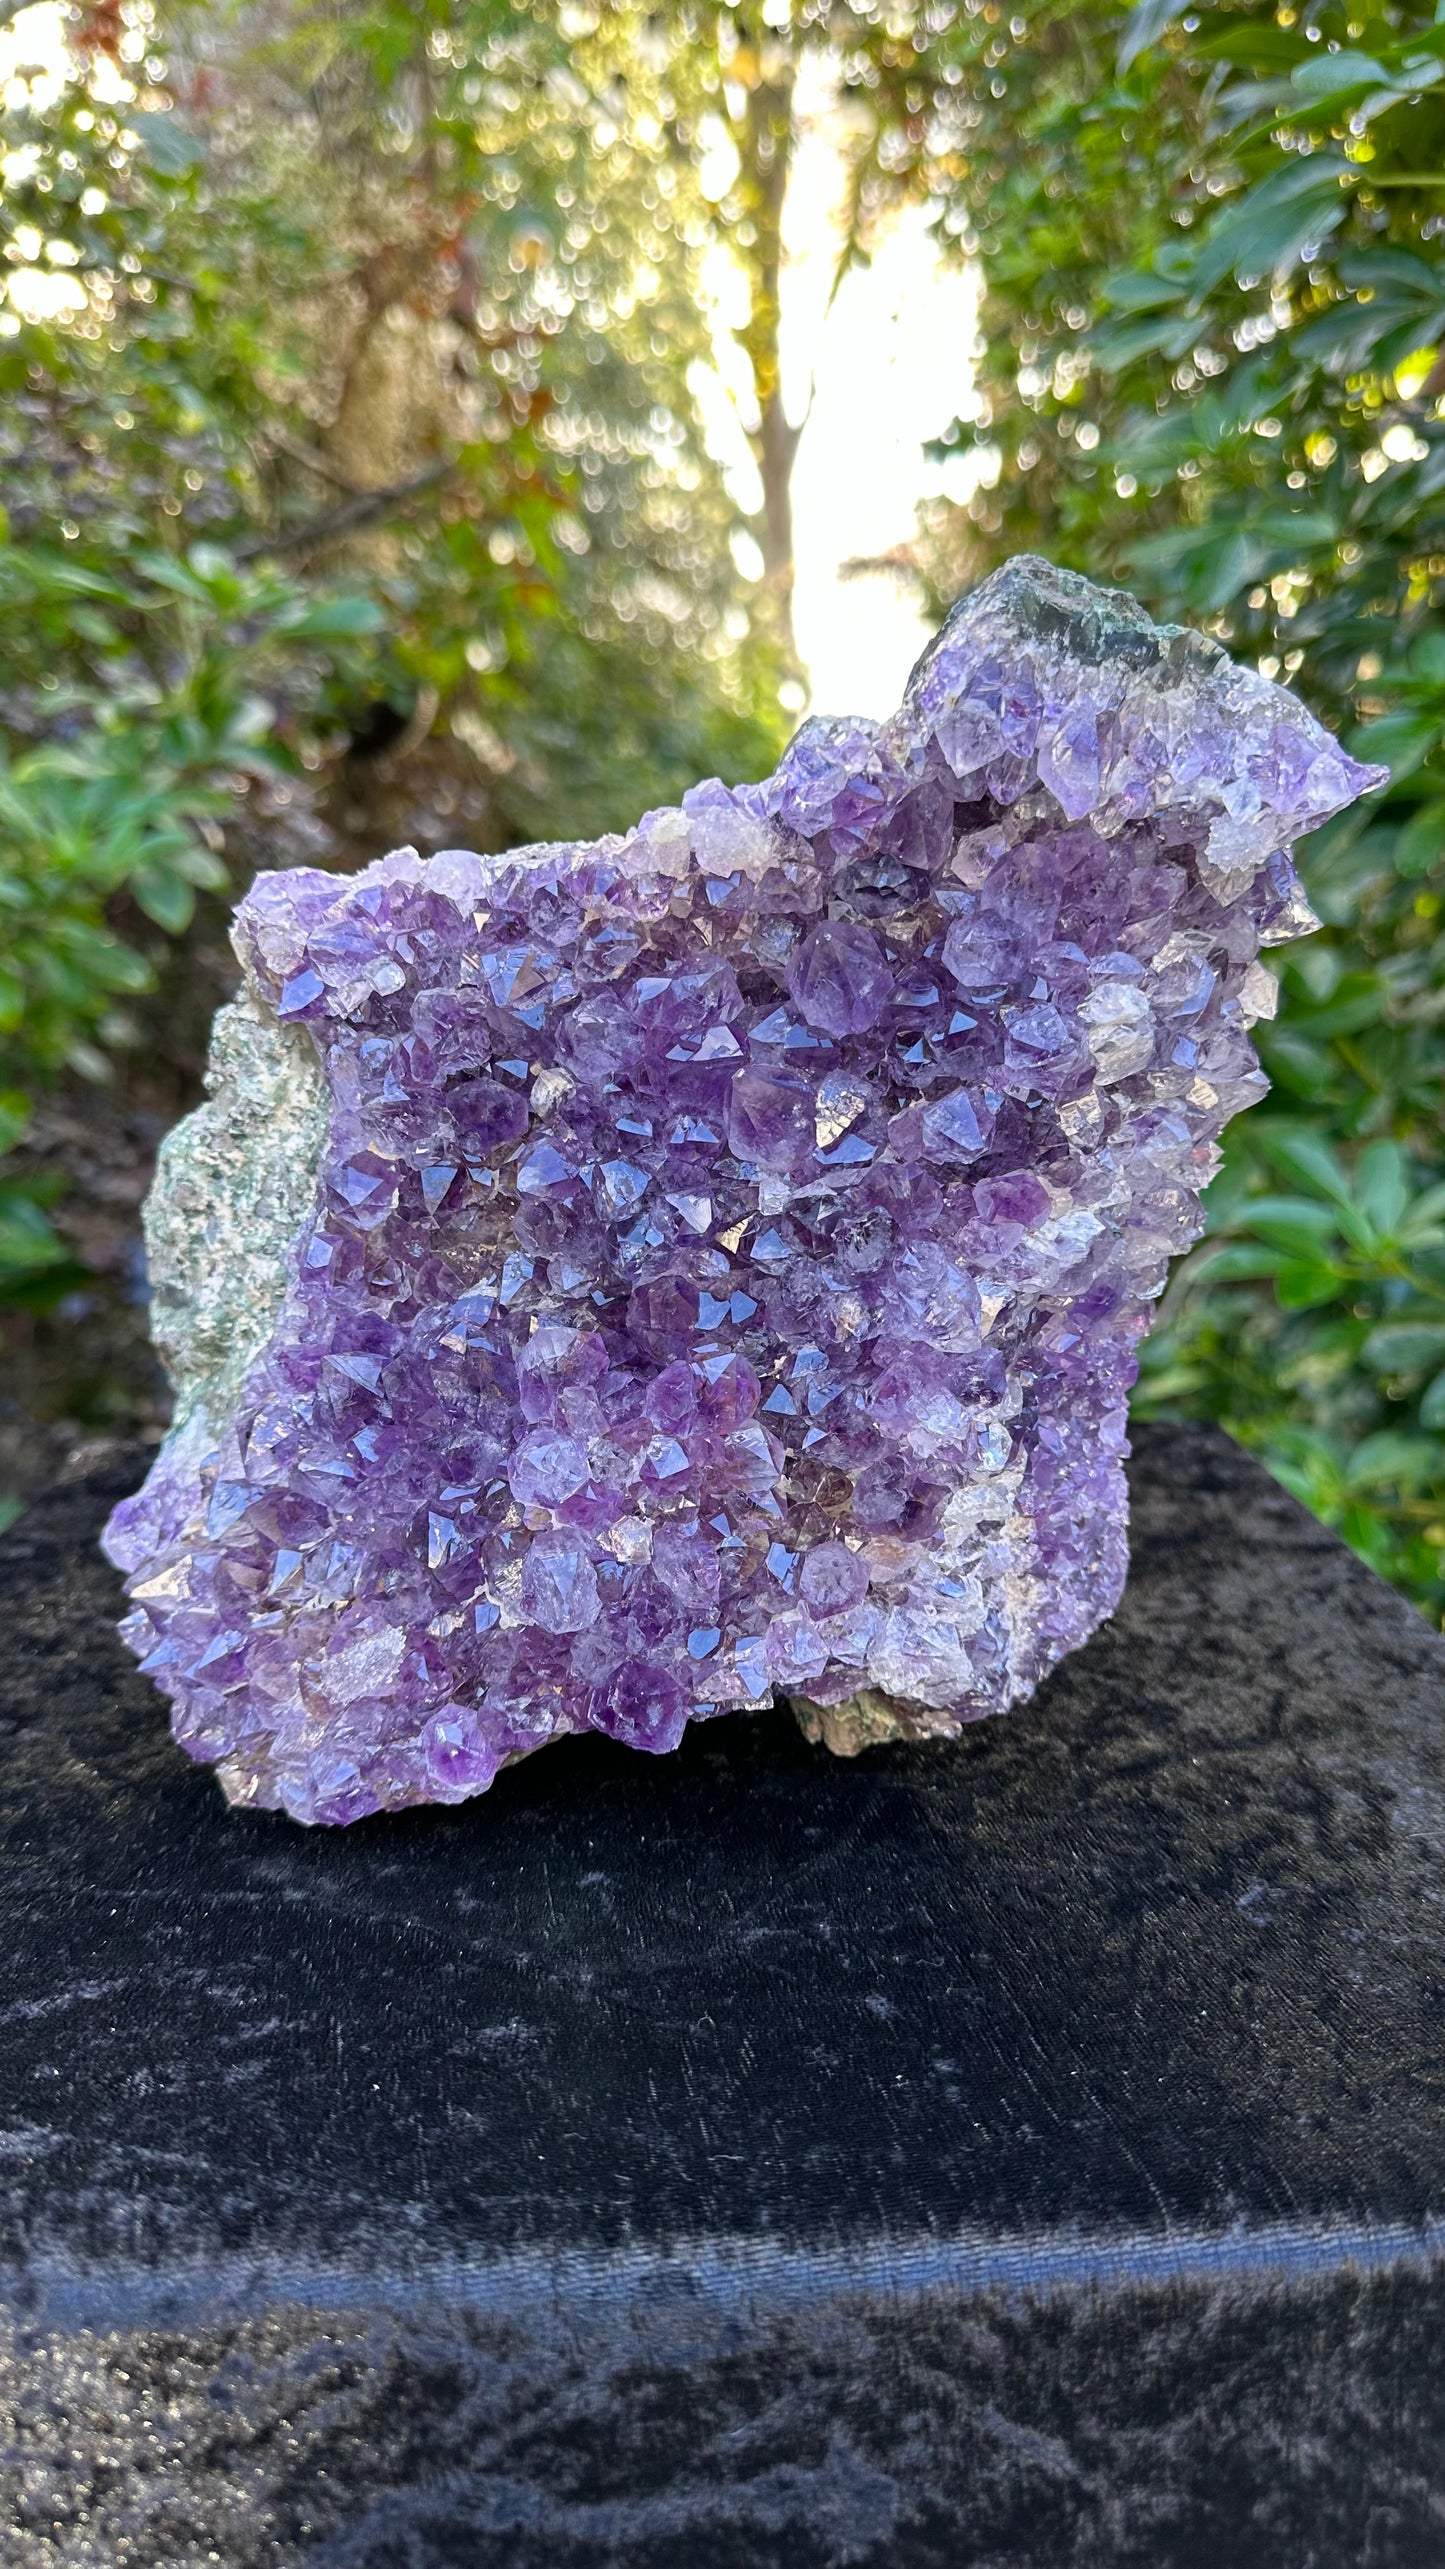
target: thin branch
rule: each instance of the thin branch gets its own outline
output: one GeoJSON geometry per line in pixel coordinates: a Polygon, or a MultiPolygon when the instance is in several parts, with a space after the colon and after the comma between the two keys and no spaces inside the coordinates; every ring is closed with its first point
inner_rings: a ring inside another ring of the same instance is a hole
{"type": "Polygon", "coordinates": [[[317,477],[350,497],[364,497],[372,495],[350,477],[342,472],[323,455],[276,424],[270,424],[262,433],[262,441],[287,456],[317,477]]]}
{"type": "Polygon", "coordinates": [[[904,543],[883,554],[846,557],[838,566],[838,578],[847,581],[882,576],[916,583],[919,576],[917,563],[912,546],[904,543]]]}
{"type": "Polygon", "coordinates": [[[269,556],[306,555],[393,514],[447,478],[455,470],[457,458],[450,457],[406,481],[361,494],[333,510],[322,513],[292,528],[250,538],[236,549],[236,559],[246,561],[269,556]]]}

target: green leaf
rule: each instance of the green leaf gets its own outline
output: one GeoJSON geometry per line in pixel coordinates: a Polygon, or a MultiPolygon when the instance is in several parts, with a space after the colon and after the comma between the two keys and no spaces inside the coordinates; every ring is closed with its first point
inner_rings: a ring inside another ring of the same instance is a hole
{"type": "Polygon", "coordinates": [[[1445,633],[1426,633],[1411,646],[1409,661],[1411,675],[1445,687],[1445,633]]]}
{"type": "Polygon", "coordinates": [[[1125,21],[1118,46],[1117,67],[1121,76],[1127,72],[1140,55],[1152,48],[1183,13],[1188,0],[1136,0],[1125,21]]]}
{"type": "Polygon", "coordinates": [[[1392,285],[1413,292],[1417,301],[1429,304],[1439,299],[1441,287],[1440,271],[1432,262],[1400,244],[1377,242],[1352,246],[1339,257],[1338,272],[1341,283],[1355,293],[1364,288],[1377,298],[1384,287],[1392,285]]]}
{"type": "Polygon", "coordinates": [[[1222,610],[1270,570],[1277,549],[1250,529],[1201,530],[1191,527],[1166,536],[1147,538],[1130,551],[1131,568],[1147,571],[1172,571],[1198,613],[1214,613],[1222,610]]]}
{"type": "Polygon", "coordinates": [[[1353,174],[1341,156],[1332,152],[1292,161],[1222,209],[1211,224],[1195,257],[1190,282],[1197,300],[1231,274],[1284,275],[1297,260],[1306,243],[1323,239],[1342,219],[1349,203],[1344,187],[1353,174]]]}
{"type": "Polygon", "coordinates": [[[1403,1374],[1417,1373],[1445,1359],[1445,1321],[1439,1322],[1403,1322],[1383,1324],[1370,1332],[1361,1349],[1361,1360],[1376,1372],[1403,1374]]]}
{"type": "Polygon", "coordinates": [[[375,600],[359,595],[296,602],[294,610],[284,611],[277,624],[291,639],[316,641],[355,639],[375,634],[383,629],[385,621],[382,609],[375,600]]]}
{"type": "Polygon", "coordinates": [[[1336,1268],[1307,1260],[1293,1260],[1281,1267],[1276,1274],[1275,1291],[1281,1307],[1288,1310],[1302,1310],[1316,1307],[1335,1299],[1341,1290],[1342,1278],[1336,1268]]]}
{"type": "Polygon", "coordinates": [[[1398,1236],[1403,1245],[1414,1247],[1434,1238],[1440,1225],[1445,1219],[1445,1183],[1439,1183],[1427,1189],[1413,1200],[1404,1219],[1399,1224],[1398,1236]]]}
{"type": "Polygon", "coordinates": [[[1406,879],[1412,879],[1426,872],[1445,855],[1445,798],[1437,797],[1422,805],[1397,833],[1393,849],[1395,869],[1406,879]]]}
{"type": "Polygon", "coordinates": [[[37,1193],[10,1182],[0,1194],[0,1280],[9,1283],[70,1262],[70,1253],[50,1224],[37,1193]]]}
{"type": "Polygon", "coordinates": [[[1351,1455],[1347,1472],[1351,1490],[1370,1491],[1394,1486],[1408,1490],[1419,1487],[1440,1476],[1444,1461],[1439,1446],[1424,1438],[1386,1429],[1366,1438],[1351,1455]]]}
{"type": "Polygon", "coordinates": [[[1264,70],[1288,71],[1298,61],[1306,58],[1306,41],[1302,33],[1292,33],[1267,20],[1238,19],[1220,33],[1201,38],[1192,50],[1202,59],[1264,70]]]}
{"type": "Polygon", "coordinates": [[[131,876],[130,887],[136,901],[145,914],[171,934],[180,934],[189,924],[195,909],[195,893],[192,883],[161,866],[141,866],[131,876]]]}
{"type": "Polygon", "coordinates": [[[1332,53],[1315,50],[1297,64],[1291,75],[1291,87],[1307,99],[1315,101],[1363,87],[1389,87],[1391,79],[1389,72],[1374,57],[1348,50],[1332,53]]]}
{"type": "Polygon", "coordinates": [[[1325,1045],[1307,1039],[1288,1023],[1275,1023],[1259,1046],[1272,1081],[1315,1106],[1330,1093],[1334,1063],[1325,1045]]]}
{"type": "Polygon", "coordinates": [[[131,110],[125,120],[139,138],[144,152],[152,167],[165,176],[183,176],[206,161],[205,144],[171,112],[131,110]]]}
{"type": "Polygon", "coordinates": [[[1235,1242],[1198,1249],[1187,1263],[1185,1273],[1190,1283],[1232,1282],[1261,1279],[1277,1274],[1282,1261],[1280,1252],[1273,1248],[1235,1242]]]}
{"type": "Polygon", "coordinates": [[[149,964],[121,941],[87,922],[74,918],[60,923],[55,948],[46,960],[54,985],[63,986],[66,966],[81,972],[105,990],[136,994],[150,987],[152,976],[149,964]]]}
{"type": "Polygon", "coordinates": [[[1333,1150],[1321,1134],[1309,1130],[1295,1131],[1268,1130],[1259,1137],[1269,1158],[1310,1192],[1341,1206],[1348,1206],[1352,1198],[1348,1175],[1333,1150]]]}
{"type": "Polygon", "coordinates": [[[1246,1198],[1235,1215],[1238,1225],[1298,1257],[1318,1260],[1327,1243],[1338,1234],[1338,1214],[1331,1206],[1300,1198],[1266,1196],[1246,1198]]]}
{"type": "Polygon", "coordinates": [[[1125,272],[1106,281],[1101,293],[1101,300],[1112,309],[1125,312],[1140,312],[1177,304],[1188,289],[1183,279],[1161,276],[1155,269],[1145,271],[1125,272]]]}
{"type": "Polygon", "coordinates": [[[1376,1233],[1389,1238],[1396,1231],[1410,1200],[1410,1171],[1404,1152],[1393,1141],[1383,1140],[1370,1144],[1361,1154],[1354,1171],[1354,1194],[1356,1203],[1376,1233]]]}
{"type": "Polygon", "coordinates": [[[1106,372],[1123,373],[1140,359],[1155,352],[1175,360],[1184,355],[1198,335],[1198,319],[1187,312],[1182,316],[1163,316],[1100,326],[1090,337],[1088,345],[1097,365],[1106,372]]]}
{"type": "Polygon", "coordinates": [[[1426,1368],[1445,1361],[1445,1320],[1388,1320],[1379,1328],[1373,1328],[1360,1351],[1360,1359],[1378,1374],[1422,1374],[1426,1368]]]}
{"type": "Polygon", "coordinates": [[[157,587],[186,599],[195,604],[207,605],[211,604],[211,594],[206,578],[190,566],[154,550],[136,556],[137,564],[157,587]]]}
{"type": "Polygon", "coordinates": [[[1432,1431],[1445,1432],[1445,1370],[1434,1377],[1422,1396],[1418,1414],[1422,1427],[1432,1431]]]}
{"type": "MultiPolygon", "coordinates": [[[[1388,995],[1386,986],[1378,974],[1354,973],[1341,977],[1328,1001],[1315,1005],[1305,1002],[1299,1006],[1297,1017],[1299,1032],[1315,1040],[1358,1031],[1381,1020],[1384,1014],[1388,995]]],[[[1263,1037],[1266,1048],[1271,1044],[1272,1036],[1263,1037]]]]}

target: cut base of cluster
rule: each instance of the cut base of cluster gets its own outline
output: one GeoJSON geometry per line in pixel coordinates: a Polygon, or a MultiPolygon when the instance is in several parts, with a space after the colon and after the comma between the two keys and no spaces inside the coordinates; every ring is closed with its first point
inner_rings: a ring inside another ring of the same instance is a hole
{"type": "Polygon", "coordinates": [[[1021,1698],[1115,1606],[1126,1570],[1125,1411],[1140,1336],[1171,1257],[1193,1239],[1220,1128],[1265,1087],[1246,1030],[1274,994],[1256,951],[1311,926],[1287,846],[1371,783],[1295,701],[1193,634],[1156,630],[1132,602],[1020,560],[955,608],[890,723],[809,722],[763,786],[703,785],[622,837],[485,855],[398,853],[351,880],[303,870],[259,879],[236,919],[247,994],[219,1024],[212,1101],[170,1138],[149,1215],[159,1337],[178,1381],[177,1425],[143,1491],[115,1512],[106,1544],[130,1578],[126,1637],[173,1704],[176,1736],[236,1800],[322,1823],[483,1791],[507,1760],[587,1727],[649,1752],[674,1748],[688,1722],[786,1694],[830,1747],[950,1733],[1021,1698]]]}

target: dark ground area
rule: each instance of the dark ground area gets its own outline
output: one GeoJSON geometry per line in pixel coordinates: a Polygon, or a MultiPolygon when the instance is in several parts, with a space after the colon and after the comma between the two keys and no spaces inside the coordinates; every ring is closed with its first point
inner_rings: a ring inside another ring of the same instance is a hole
{"type": "Polygon", "coordinates": [[[495,846],[498,839],[480,770],[459,745],[437,736],[414,746],[403,737],[347,758],[314,796],[305,784],[258,794],[225,834],[233,893],[202,898],[191,930],[174,944],[137,919],[122,931],[155,955],[158,984],[134,1009],[139,1040],[116,1057],[114,1077],[106,1086],[68,1077],[39,1101],[27,1147],[13,1163],[64,1181],[51,1218],[73,1254],[78,1272],[59,1298],[38,1309],[0,1307],[0,1519],[54,1483],[101,1464],[117,1444],[158,1443],[169,1417],[169,1391],[149,1341],[140,1212],[163,1133],[200,1100],[211,1018],[236,987],[237,971],[227,934],[231,906],[257,872],[312,864],[349,874],[398,844],[495,846]]]}
{"type": "Polygon", "coordinates": [[[1431,2569],[1445,2557],[1445,2232],[1441,2189],[1445,1642],[1218,1430],[1143,1424],[1135,1437],[1131,1579],[1117,1615],[1016,1712],[951,1740],[828,1759],[781,1710],[696,1724],[670,1757],[577,1737],[511,1767],[482,1799],[310,1832],[273,1813],[235,1813],[168,1737],[163,1708],[112,1632],[120,1591],[95,1536],[144,1460],[133,1450],[44,1497],[0,1542],[0,1861],[7,1925],[0,2071],[0,2562],[21,2569],[1431,2569]]]}

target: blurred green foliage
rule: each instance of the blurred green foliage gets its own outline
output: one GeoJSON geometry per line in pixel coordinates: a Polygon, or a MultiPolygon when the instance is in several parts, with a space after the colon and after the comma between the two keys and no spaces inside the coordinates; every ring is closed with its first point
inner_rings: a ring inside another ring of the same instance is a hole
{"type": "MultiPolygon", "coordinates": [[[[493,831],[504,839],[608,826],[710,772],[765,770],[780,737],[775,660],[750,642],[749,595],[729,549],[739,514],[703,444],[687,379],[711,344],[697,278],[706,225],[689,155],[668,143],[638,13],[507,7],[501,0],[378,0],[366,7],[105,4],[69,12],[70,61],[28,60],[20,15],[0,115],[0,1154],[22,1138],[35,1085],[65,1066],[96,1078],[135,1030],[128,1006],[153,978],[154,931],[182,933],[199,889],[226,883],[225,826],[256,781],[323,766],[377,707],[448,738],[484,780],[493,831]]],[[[74,1275],[37,1183],[0,1173],[0,1294],[35,1301],[74,1275]]]]}
{"type": "MultiPolygon", "coordinates": [[[[708,773],[763,773],[780,745],[779,683],[792,673],[788,483],[798,433],[781,414],[778,283],[796,75],[806,53],[827,49],[846,97],[854,246],[881,206],[930,183],[918,77],[952,11],[832,0],[687,0],[667,11],[618,0],[69,0],[67,63],[28,59],[24,29],[52,12],[0,12],[0,488],[0,1155],[22,1138],[35,1085],[64,1066],[96,1078],[136,1030],[131,1004],[153,979],[156,935],[183,933],[198,889],[226,883],[226,825],[257,782],[324,767],[379,711],[412,742],[430,733],[484,782],[489,828],[504,840],[615,826],[708,773]],[[703,259],[719,243],[744,272],[760,506],[747,518],[701,435],[694,371],[715,357],[703,259]],[[739,572],[747,531],[763,541],[763,580],[739,572]],[[703,187],[721,149],[736,175],[703,187]]],[[[1,1176],[0,1299],[53,1297],[73,1276],[37,1185],[1,1176]]]]}
{"type": "Polygon", "coordinates": [[[1305,0],[1303,5],[1114,8],[1025,0],[1011,17],[991,1],[957,14],[952,142],[938,166],[952,235],[978,251],[986,285],[978,408],[947,440],[983,477],[969,506],[931,510],[918,555],[937,601],[1006,554],[1028,546],[1136,590],[1156,612],[1198,623],[1303,693],[1360,755],[1389,763],[1393,782],[1301,851],[1322,933],[1279,954],[1280,1014],[1257,1032],[1274,1096],[1230,1130],[1206,1240],[1175,1277],[1146,1357],[1136,1408],[1218,1418],[1436,1619],[1445,1609],[1445,335],[1445,17],[1420,0],[1305,0]]]}

